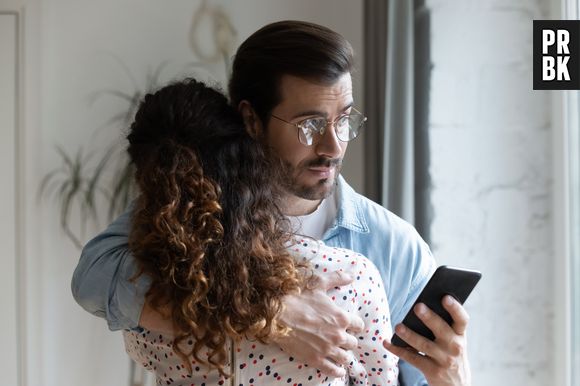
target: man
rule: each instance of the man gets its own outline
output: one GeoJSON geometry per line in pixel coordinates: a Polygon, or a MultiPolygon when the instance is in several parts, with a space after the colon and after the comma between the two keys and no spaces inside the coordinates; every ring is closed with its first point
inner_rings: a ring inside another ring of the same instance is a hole
{"type": "MultiPolygon", "coordinates": [[[[359,134],[365,119],[353,106],[351,73],[353,69],[353,53],[350,44],[340,35],[324,27],[304,22],[287,21],[267,25],[248,38],[236,52],[229,88],[231,102],[238,107],[248,131],[254,138],[275,151],[283,161],[287,180],[285,188],[284,209],[297,233],[324,240],[328,245],[352,249],[370,258],[380,270],[391,309],[393,324],[400,323],[432,272],[435,264],[428,247],[412,227],[388,211],[354,192],[339,174],[348,142],[359,134]]],[[[111,329],[137,328],[149,284],[145,277],[130,282],[137,269],[127,247],[130,213],[125,213],[85,247],[73,278],[73,295],[87,311],[107,319],[111,329]]],[[[325,294],[325,290],[351,282],[352,275],[335,273],[320,278],[318,287],[285,299],[281,321],[292,328],[291,335],[277,342],[286,352],[332,376],[342,376],[348,356],[345,351],[356,345],[356,332],[363,328],[361,320],[335,307],[325,294]]],[[[443,304],[455,321],[451,327],[424,306],[414,310],[437,337],[433,343],[398,324],[395,331],[416,350],[400,349],[385,341],[385,347],[400,357],[400,380],[402,385],[470,385],[470,371],[466,353],[465,331],[469,318],[461,305],[448,296],[443,304]]]]}

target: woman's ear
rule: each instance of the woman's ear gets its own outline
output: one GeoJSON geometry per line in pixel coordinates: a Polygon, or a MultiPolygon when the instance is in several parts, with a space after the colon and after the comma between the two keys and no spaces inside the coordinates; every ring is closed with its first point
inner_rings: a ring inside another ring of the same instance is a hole
{"type": "Polygon", "coordinates": [[[238,106],[238,111],[242,116],[245,128],[249,135],[256,140],[262,139],[263,131],[262,122],[251,105],[247,100],[241,100],[238,106]]]}

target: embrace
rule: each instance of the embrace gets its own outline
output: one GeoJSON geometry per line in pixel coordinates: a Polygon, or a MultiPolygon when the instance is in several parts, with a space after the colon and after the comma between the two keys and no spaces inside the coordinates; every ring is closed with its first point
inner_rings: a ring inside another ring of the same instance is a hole
{"type": "Polygon", "coordinates": [[[448,295],[442,303],[454,320],[451,326],[421,304],[413,310],[436,335],[432,342],[399,324],[436,267],[428,247],[411,225],[354,191],[339,174],[348,143],[359,135],[367,118],[355,106],[352,93],[353,52],[350,44],[338,33],[313,23],[286,21],[266,25],[243,42],[235,55],[228,89],[229,100],[220,92],[192,78],[174,83],[144,97],[128,133],[128,152],[134,166],[139,195],[129,210],[85,246],[71,285],[76,301],[89,312],[106,319],[111,330],[124,330],[125,348],[134,361],[154,372],[160,385],[273,385],[392,385],[471,386],[471,378],[466,346],[467,312],[448,295]],[[394,331],[415,349],[405,349],[389,344],[394,331]]]}

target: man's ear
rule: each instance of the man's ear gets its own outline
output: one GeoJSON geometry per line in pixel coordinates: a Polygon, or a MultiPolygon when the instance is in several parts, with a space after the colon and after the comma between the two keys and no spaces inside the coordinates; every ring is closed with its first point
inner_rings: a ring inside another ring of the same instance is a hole
{"type": "Polygon", "coordinates": [[[263,133],[263,128],[262,123],[260,119],[251,105],[247,100],[241,100],[238,106],[238,111],[242,116],[245,127],[246,130],[251,137],[258,140],[262,137],[263,133]]]}

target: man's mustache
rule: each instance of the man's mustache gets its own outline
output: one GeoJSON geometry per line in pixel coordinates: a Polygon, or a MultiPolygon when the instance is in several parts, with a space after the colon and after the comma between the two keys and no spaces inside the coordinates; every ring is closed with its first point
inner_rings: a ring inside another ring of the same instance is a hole
{"type": "Polygon", "coordinates": [[[305,166],[306,168],[315,167],[325,167],[340,166],[342,163],[342,158],[337,158],[333,159],[323,158],[321,157],[308,162],[305,166]]]}

